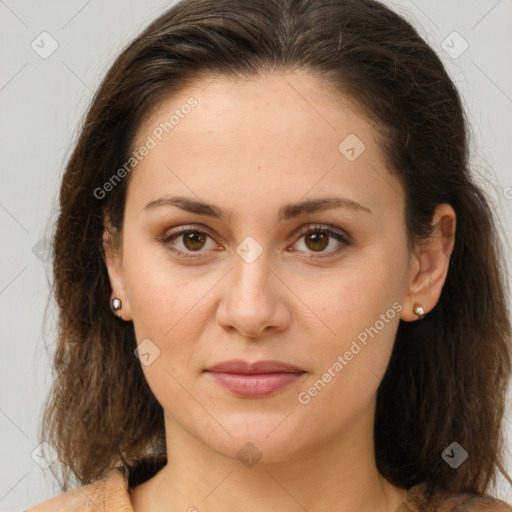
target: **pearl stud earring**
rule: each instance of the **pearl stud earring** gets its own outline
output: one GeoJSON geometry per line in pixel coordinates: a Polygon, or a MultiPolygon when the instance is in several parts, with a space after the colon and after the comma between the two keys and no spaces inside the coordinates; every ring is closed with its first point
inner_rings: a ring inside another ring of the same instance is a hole
{"type": "Polygon", "coordinates": [[[425,315],[425,313],[424,308],[418,303],[416,303],[413,310],[415,314],[420,318],[418,319],[423,319],[425,315]]]}
{"type": "Polygon", "coordinates": [[[111,309],[115,312],[121,309],[122,307],[122,302],[120,298],[114,297],[111,301],[111,309]]]}

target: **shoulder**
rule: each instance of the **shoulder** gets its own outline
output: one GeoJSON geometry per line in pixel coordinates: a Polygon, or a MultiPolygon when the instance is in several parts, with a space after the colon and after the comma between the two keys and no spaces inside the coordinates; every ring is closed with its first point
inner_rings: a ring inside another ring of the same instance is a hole
{"type": "Polygon", "coordinates": [[[409,490],[405,501],[402,505],[396,512],[512,512],[512,506],[487,494],[481,495],[470,492],[451,492],[440,490],[436,490],[431,493],[427,492],[427,484],[423,483],[415,486],[409,490]]]}
{"type": "Polygon", "coordinates": [[[71,512],[78,511],[83,512],[103,510],[115,511],[132,512],[127,487],[126,475],[121,468],[114,468],[103,478],[94,482],[66,492],[51,498],[28,509],[24,512],[71,512]]]}

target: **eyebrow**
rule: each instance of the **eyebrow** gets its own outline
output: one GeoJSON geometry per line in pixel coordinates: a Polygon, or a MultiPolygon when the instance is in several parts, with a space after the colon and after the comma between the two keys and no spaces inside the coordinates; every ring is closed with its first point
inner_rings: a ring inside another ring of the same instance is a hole
{"type": "MultiPolygon", "coordinates": [[[[278,217],[279,221],[291,219],[303,214],[311,213],[330,209],[343,207],[366,212],[371,213],[370,209],[348,198],[333,196],[286,204],[279,208],[278,217]]],[[[183,196],[171,196],[167,195],[146,204],[142,211],[150,211],[163,206],[174,206],[191,213],[213,217],[229,221],[233,216],[233,211],[229,210],[224,210],[218,206],[206,203],[202,201],[183,196]]]]}

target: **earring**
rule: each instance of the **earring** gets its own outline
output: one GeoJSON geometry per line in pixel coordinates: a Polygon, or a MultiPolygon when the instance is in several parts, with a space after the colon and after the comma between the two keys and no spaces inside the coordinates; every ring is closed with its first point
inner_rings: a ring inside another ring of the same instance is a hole
{"type": "Polygon", "coordinates": [[[122,302],[120,298],[114,297],[111,301],[111,307],[112,311],[116,312],[122,308],[122,302]]]}
{"type": "Polygon", "coordinates": [[[423,319],[425,315],[425,313],[424,309],[419,303],[415,303],[413,310],[415,314],[420,318],[418,319],[423,319]]]}

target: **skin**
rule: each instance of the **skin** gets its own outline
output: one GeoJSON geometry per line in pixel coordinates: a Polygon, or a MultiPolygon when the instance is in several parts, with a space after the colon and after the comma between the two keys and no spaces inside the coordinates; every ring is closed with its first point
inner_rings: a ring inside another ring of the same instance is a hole
{"type": "Polygon", "coordinates": [[[116,239],[107,220],[104,241],[113,297],[122,298],[121,319],[133,322],[138,344],[148,338],[161,352],[149,366],[141,365],[148,384],[164,410],[169,463],[152,478],[129,491],[134,511],[236,511],[243,502],[244,511],[395,511],[406,496],[406,490],[390,485],[377,470],[372,439],[377,389],[389,361],[399,321],[417,321],[412,307],[419,302],[427,313],[434,308],[441,294],[454,244],[455,213],[448,204],[439,205],[431,222],[437,227],[431,240],[409,251],[405,227],[403,187],[386,166],[373,124],[345,98],[337,97],[316,78],[302,72],[269,73],[249,80],[209,75],[161,102],[140,128],[134,148],[141,146],[156,126],[193,96],[199,104],[143,158],[130,175],[121,237],[116,239]],[[268,398],[241,398],[220,387],[203,369],[234,357],[247,360],[275,359],[299,366],[307,372],[291,386],[268,398]],[[401,309],[307,405],[297,398],[325,373],[365,328],[372,326],[395,304],[401,309]],[[308,213],[278,222],[278,210],[283,204],[335,195],[348,198],[371,210],[343,207],[308,213]],[[168,194],[197,198],[233,212],[231,218],[219,219],[164,205],[144,211],[145,205],[168,194]],[[350,234],[353,243],[347,245],[329,236],[325,246],[296,231],[317,224],[350,234]],[[181,225],[206,230],[206,238],[191,243],[182,235],[166,243],[158,239],[181,225]],[[365,143],[365,151],[352,162],[337,147],[351,133],[365,143]],[[248,235],[256,240],[263,252],[249,264],[235,250],[248,235]],[[261,458],[250,467],[237,458],[237,452],[250,441],[261,458]],[[187,258],[172,252],[171,248],[192,252],[200,257],[187,258]]]}

